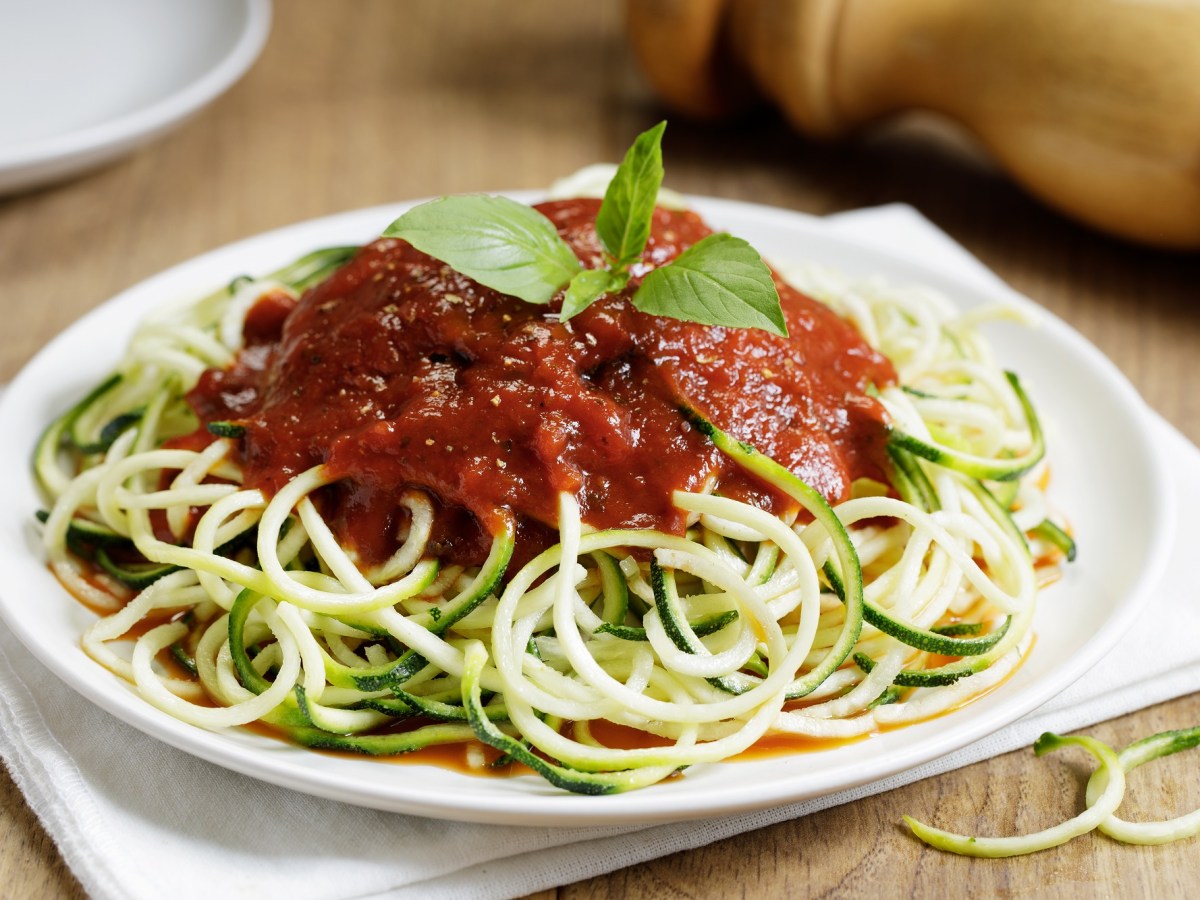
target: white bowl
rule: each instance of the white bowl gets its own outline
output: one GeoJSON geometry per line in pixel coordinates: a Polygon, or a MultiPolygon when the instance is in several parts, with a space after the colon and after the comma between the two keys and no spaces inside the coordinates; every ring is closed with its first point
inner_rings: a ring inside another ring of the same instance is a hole
{"type": "Polygon", "coordinates": [[[270,0],[40,0],[5,4],[0,43],[0,193],[36,187],[100,165],[158,137],[187,119],[232,86],[258,57],[268,33],[271,15],[270,0]]]}

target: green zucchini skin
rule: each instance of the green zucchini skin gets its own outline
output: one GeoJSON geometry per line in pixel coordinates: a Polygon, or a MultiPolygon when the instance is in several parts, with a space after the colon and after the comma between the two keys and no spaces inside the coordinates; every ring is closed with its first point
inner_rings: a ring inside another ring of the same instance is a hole
{"type": "MultiPolygon", "coordinates": [[[[468,614],[495,592],[502,580],[515,547],[516,531],[516,520],[510,516],[505,521],[500,533],[494,536],[492,551],[476,579],[475,588],[439,611],[438,615],[429,617],[423,624],[431,634],[442,635],[456,622],[468,614]]],[[[415,650],[407,649],[393,663],[354,671],[327,658],[326,670],[336,683],[346,683],[346,679],[357,689],[366,692],[393,689],[406,682],[424,669],[429,662],[415,650]]]]}
{"type": "Polygon", "coordinates": [[[585,772],[546,760],[534,752],[523,742],[501,731],[491,720],[481,701],[480,675],[487,657],[486,651],[481,644],[475,643],[468,650],[466,657],[466,669],[462,678],[463,704],[473,733],[478,740],[500,751],[508,757],[531,768],[554,786],[572,793],[594,796],[616,793],[641,787],[660,780],[671,773],[660,766],[611,772],[585,772]]]}
{"type": "Polygon", "coordinates": [[[1025,855],[1049,849],[1095,829],[1116,840],[1126,843],[1146,845],[1164,844],[1200,835],[1200,809],[1170,820],[1129,823],[1115,815],[1125,795],[1127,774],[1147,762],[1200,746],[1200,727],[1159,733],[1133,742],[1118,753],[1105,743],[1083,735],[1061,736],[1046,732],[1033,744],[1037,757],[1066,746],[1078,746],[1090,753],[1099,763],[1087,782],[1085,808],[1079,815],[1036,833],[997,838],[987,838],[957,834],[932,827],[907,816],[903,817],[915,836],[936,849],[961,855],[991,858],[1025,855]]]}
{"type": "Polygon", "coordinates": [[[1026,473],[1041,461],[1045,452],[1044,435],[1036,412],[1017,375],[1006,371],[1005,376],[1020,404],[1031,435],[1031,446],[1028,452],[1020,457],[1007,460],[989,460],[931,441],[923,440],[896,428],[891,429],[889,439],[890,444],[933,463],[974,478],[998,481],[1012,481],[1026,473]]]}
{"type": "Polygon", "coordinates": [[[746,442],[738,441],[717,427],[686,401],[681,407],[682,414],[723,453],[747,471],[793,498],[823,526],[833,542],[840,570],[828,565],[825,572],[838,583],[837,592],[845,607],[845,617],[842,631],[833,646],[818,665],[793,683],[787,694],[787,700],[801,699],[816,689],[846,661],[859,638],[864,618],[864,588],[862,571],[857,552],[846,529],[823,496],[787,469],[746,442]]]}
{"type": "Polygon", "coordinates": [[[1061,527],[1049,519],[1045,519],[1033,529],[1032,534],[1058,548],[1065,556],[1068,562],[1075,562],[1077,554],[1077,546],[1075,540],[1061,527]]]}
{"type": "MultiPolygon", "coordinates": [[[[1189,813],[1167,820],[1144,822],[1129,822],[1119,818],[1114,814],[1105,819],[1097,828],[1107,836],[1125,843],[1144,845],[1166,844],[1200,835],[1200,808],[1189,813]]],[[[1133,742],[1120,751],[1117,757],[1125,774],[1148,762],[1200,746],[1200,727],[1158,733],[1133,742]]],[[[1102,775],[1096,771],[1087,784],[1086,799],[1089,806],[1097,802],[1105,787],[1102,775]]]]}
{"type": "Polygon", "coordinates": [[[1056,826],[1031,834],[1009,837],[983,837],[958,834],[931,827],[906,815],[904,819],[916,837],[935,848],[960,855],[987,858],[1003,858],[1024,855],[1058,846],[1097,827],[1119,804],[1125,789],[1124,771],[1116,754],[1108,745],[1084,735],[1061,736],[1047,732],[1035,742],[1034,749],[1037,756],[1068,746],[1081,747],[1099,762],[1098,774],[1102,772],[1107,788],[1094,806],[1090,804],[1082,813],[1056,826]]]}
{"type": "MultiPolygon", "coordinates": [[[[734,609],[688,622],[688,629],[698,637],[705,637],[717,633],[730,624],[738,619],[738,612],[734,609]]],[[[639,626],[614,625],[606,622],[597,628],[597,632],[611,634],[624,640],[635,641],[647,641],[646,630],[639,626]]]]}
{"type": "Polygon", "coordinates": [[[179,570],[179,566],[148,563],[120,564],[114,561],[105,547],[98,547],[95,554],[95,560],[101,569],[134,590],[140,590],[152,584],[160,578],[179,570]]]}
{"type": "MultiPolygon", "coordinates": [[[[657,564],[653,559],[650,566],[651,576],[651,585],[654,592],[656,607],[666,633],[676,647],[685,652],[693,654],[704,651],[697,638],[701,637],[689,628],[683,613],[673,574],[657,564]]],[[[744,692],[747,688],[745,684],[723,675],[706,679],[710,684],[727,693],[736,694],[744,692]]],[[[735,618],[738,614],[732,611],[735,618]]]]}
{"type": "Polygon", "coordinates": [[[234,422],[222,421],[215,421],[207,423],[206,427],[209,432],[217,437],[233,439],[239,439],[245,435],[245,426],[234,422]]]}

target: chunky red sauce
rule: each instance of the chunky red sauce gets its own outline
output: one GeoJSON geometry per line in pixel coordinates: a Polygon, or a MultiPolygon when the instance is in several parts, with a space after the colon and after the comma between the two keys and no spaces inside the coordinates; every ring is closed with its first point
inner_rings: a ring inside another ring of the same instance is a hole
{"type": "MultiPolygon", "coordinates": [[[[685,518],[671,503],[672,490],[696,490],[713,479],[724,493],[782,513],[788,501],[739,471],[679,415],[679,397],[686,397],[719,426],[780,461],[832,501],[842,499],[856,476],[883,477],[884,411],[864,390],[894,381],[894,370],[852,327],[819,303],[778,282],[790,338],[780,338],[759,330],[707,326],[637,313],[624,295],[603,299],[565,325],[556,319],[558,304],[534,306],[485,288],[397,239],[375,241],[294,307],[276,297],[260,301],[247,320],[247,347],[229,371],[207,371],[188,398],[203,421],[235,420],[247,428],[239,447],[247,484],[272,491],[307,468],[322,462],[341,480],[321,500],[337,532],[368,560],[383,560],[395,547],[403,491],[418,486],[434,497],[438,511],[433,552],[452,561],[477,564],[486,553],[500,508],[515,512],[521,559],[550,542],[559,491],[573,493],[589,526],[656,528],[681,534],[685,518]]],[[[695,213],[658,210],[638,276],[670,260],[711,231],[695,213]]],[[[539,205],[587,267],[601,265],[601,250],[593,227],[598,200],[572,200],[539,205]]]]}

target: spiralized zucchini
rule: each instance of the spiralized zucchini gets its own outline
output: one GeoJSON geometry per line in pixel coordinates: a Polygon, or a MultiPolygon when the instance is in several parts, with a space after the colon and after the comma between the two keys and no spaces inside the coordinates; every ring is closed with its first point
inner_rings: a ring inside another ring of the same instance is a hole
{"type": "Polygon", "coordinates": [[[903,818],[918,838],[937,849],[961,855],[992,858],[1024,855],[1049,849],[1096,829],[1121,842],[1140,844],[1164,844],[1200,834],[1200,809],[1166,821],[1129,823],[1115,815],[1125,795],[1127,774],[1144,763],[1200,745],[1200,727],[1160,733],[1132,743],[1118,754],[1107,744],[1087,736],[1061,736],[1044,733],[1033,746],[1038,756],[1064,746],[1080,746],[1100,762],[1087,783],[1085,809],[1077,815],[1057,825],[1035,833],[1006,837],[979,837],[953,833],[932,827],[908,816],[903,818]]]}
{"type": "Polygon", "coordinates": [[[296,477],[273,497],[245,485],[231,449],[237,427],[220,425],[204,450],[165,449],[164,442],[198,427],[183,397],[206,367],[228,365],[240,348],[243,319],[257,297],[269,291],[299,292],[346,259],[351,247],[319,251],[261,281],[243,281],[145,323],[113,376],[48,429],[36,453],[35,473],[51,505],[43,530],[50,565],[72,592],[107,613],[82,636],[85,651],[170,715],[208,729],[265,721],[304,746],[379,754],[403,753],[433,744],[484,742],[567,790],[601,794],[651,784],[689,766],[736,756],[770,733],[845,739],[939,714],[992,689],[1018,664],[1028,644],[1038,584],[1034,559],[1062,555],[1066,533],[1045,523],[1041,429],[1020,381],[996,366],[975,327],[982,315],[961,316],[937,294],[872,282],[850,283],[813,269],[790,273],[800,286],[850,318],[898,367],[900,383],[879,393],[893,423],[891,486],[864,481],[836,509],[784,468],[692,415],[723,453],[796,499],[800,517],[787,521],[721,496],[680,493],[673,498],[692,523],[684,536],[639,530],[589,531],[570,495],[559,497],[559,543],[504,579],[515,540],[515,523],[498,528],[487,563],[475,570],[443,565],[428,553],[433,507],[420,490],[405,495],[409,523],[391,560],[367,568],[338,539],[312,499],[330,480],[320,465],[296,477]],[[633,748],[604,745],[613,724],[642,734],[633,748]]]}

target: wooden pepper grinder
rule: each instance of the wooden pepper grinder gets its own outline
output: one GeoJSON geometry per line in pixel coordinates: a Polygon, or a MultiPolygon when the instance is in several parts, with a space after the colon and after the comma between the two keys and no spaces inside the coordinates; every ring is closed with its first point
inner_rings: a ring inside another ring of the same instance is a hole
{"type": "Polygon", "coordinates": [[[1200,249],[1200,3],[1190,0],[705,0],[626,0],[627,25],[634,50],[650,81],[669,104],[694,117],[718,117],[765,97],[780,106],[793,125],[815,138],[835,138],[861,125],[905,110],[922,109],[948,115],[974,133],[1006,170],[1036,196],[1093,226],[1130,239],[1166,247],[1200,249]]]}

